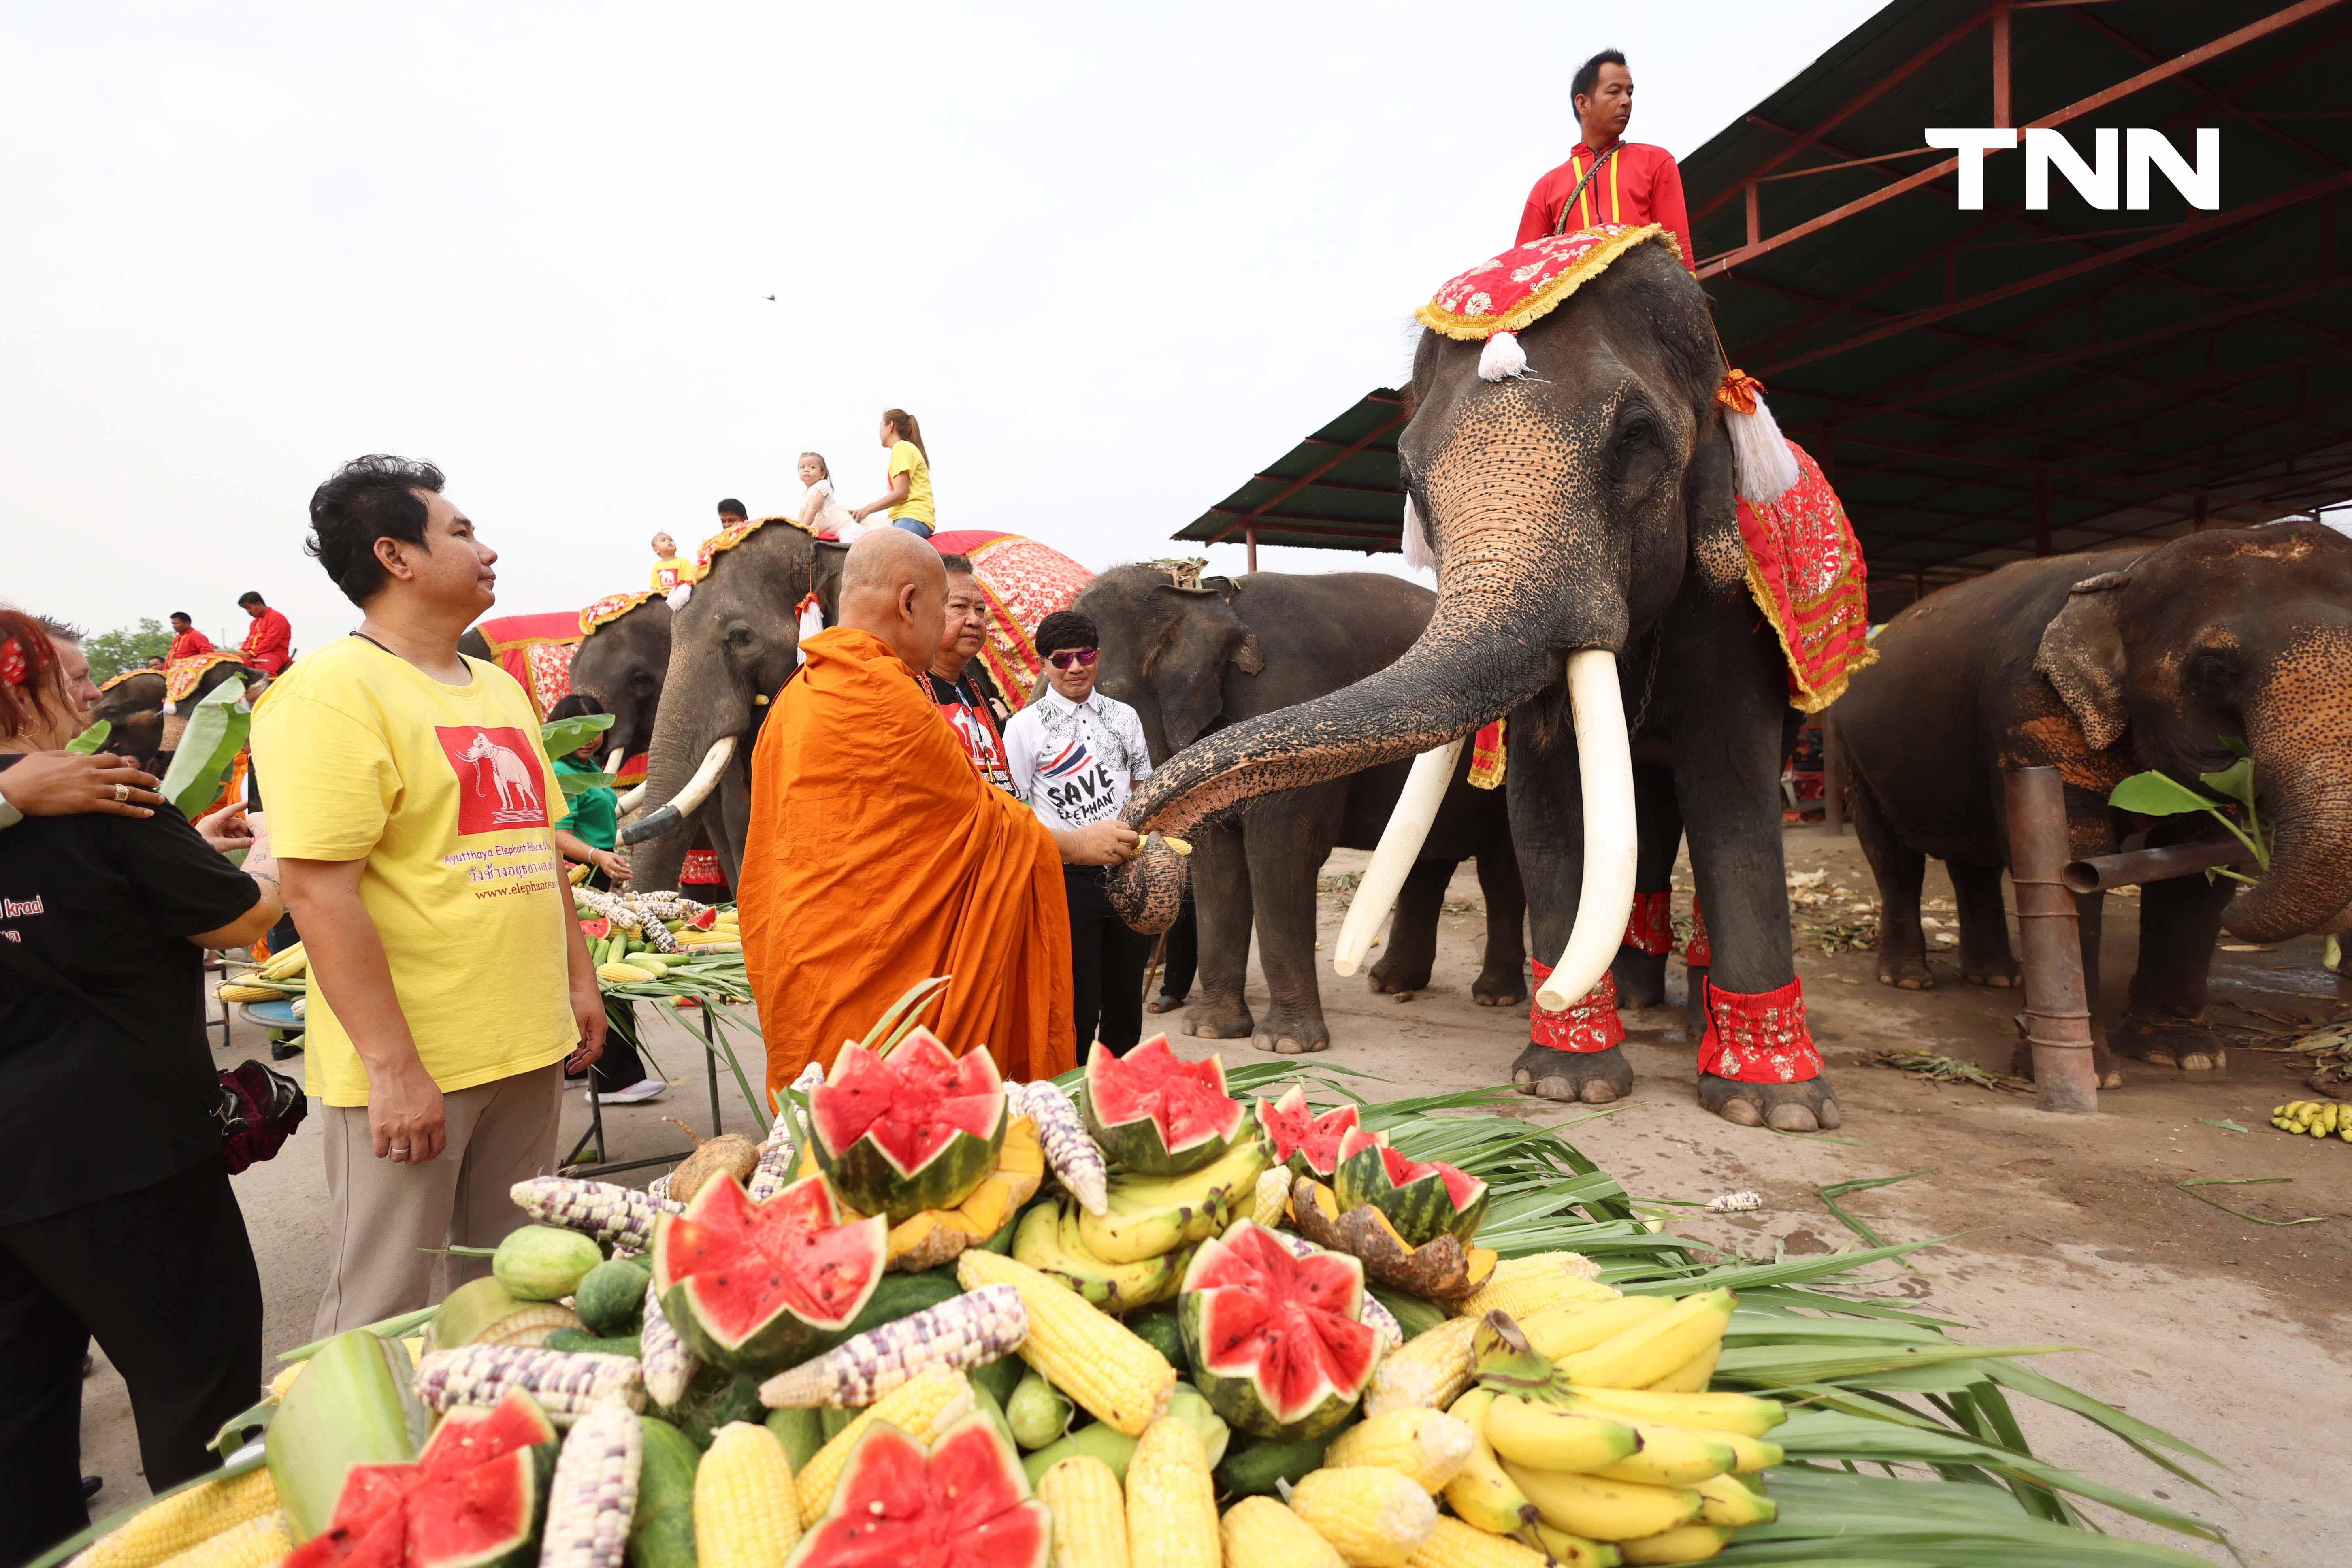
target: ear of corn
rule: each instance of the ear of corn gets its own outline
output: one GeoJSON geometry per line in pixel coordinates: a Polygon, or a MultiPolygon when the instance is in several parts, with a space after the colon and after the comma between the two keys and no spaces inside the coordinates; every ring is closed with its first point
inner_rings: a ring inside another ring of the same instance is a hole
{"type": "Polygon", "coordinates": [[[1487,1533],[1452,1517],[1439,1516],[1427,1541],[1407,1559],[1408,1568],[1546,1568],[1546,1554],[1510,1539],[1487,1533]]]}
{"type": "Polygon", "coordinates": [[[1501,1260],[1478,1289],[1456,1306],[1457,1314],[1475,1319],[1498,1310],[1518,1320],[1543,1309],[1568,1302],[1605,1300],[1618,1298],[1622,1293],[1598,1281],[1598,1265],[1582,1255],[1569,1251],[1553,1251],[1501,1260]]]}
{"type": "Polygon", "coordinates": [[[1304,1476],[1291,1492],[1290,1507],[1330,1543],[1353,1568],[1401,1568],[1432,1536],[1437,1516],[1430,1495],[1400,1471],[1376,1467],[1321,1468],[1304,1476]]]}
{"type": "Polygon", "coordinates": [[[646,1392],[657,1405],[673,1405],[683,1398],[699,1362],[661,1311],[656,1287],[649,1283],[642,1310],[639,1337],[640,1368],[646,1392]]]}
{"type": "Polygon", "coordinates": [[[762,1426],[737,1421],[720,1427],[696,1468],[693,1489],[693,1512],[698,1568],[781,1568],[801,1536],[799,1511],[792,1470],[781,1442],[762,1426]]]}
{"type": "Polygon", "coordinates": [[[1256,1496],[1243,1499],[1226,1511],[1222,1524],[1223,1568],[1345,1568],[1338,1552],[1298,1515],[1271,1497],[1256,1496]]]}
{"type": "Polygon", "coordinates": [[[1009,1283],[983,1287],[852,1337],[834,1350],[764,1381],[758,1393],[768,1407],[863,1407],[930,1369],[964,1370],[998,1358],[1018,1347],[1027,1333],[1027,1316],[1018,1291],[1009,1283]]]}
{"type": "Polygon", "coordinates": [[[958,1279],[968,1291],[1001,1282],[1016,1288],[1028,1318],[1028,1331],[1019,1349],[1023,1359],[1082,1407],[1120,1433],[1139,1436],[1165,1412],[1175,1380],[1174,1370],[1162,1354],[1119,1322],[1050,1277],[1012,1258],[975,1248],[965,1251],[958,1260],[958,1279]]]}
{"type": "Polygon", "coordinates": [[[77,1560],[77,1568],[149,1568],[236,1526],[278,1510],[278,1501],[273,1479],[267,1467],[257,1467],[238,1476],[204,1482],[149,1504],[88,1548],[77,1560]]]}
{"type": "Polygon", "coordinates": [[[164,1560],[163,1568],[268,1568],[292,1550],[294,1544],[287,1520],[281,1510],[271,1509],[164,1560]]]}
{"type": "Polygon", "coordinates": [[[654,1222],[660,1214],[683,1214],[685,1205],[617,1184],[556,1176],[537,1176],[513,1184],[510,1199],[535,1219],[546,1224],[581,1231],[599,1240],[642,1251],[650,1247],[654,1222]]]}
{"type": "Polygon", "coordinates": [[[1286,1166],[1276,1165],[1260,1173],[1255,1188],[1253,1217],[1255,1223],[1270,1230],[1277,1228],[1288,1212],[1291,1174],[1286,1166]]]}
{"type": "Polygon", "coordinates": [[[1048,1508],[1053,1518],[1050,1568],[1130,1568],[1126,1504],[1118,1477],[1101,1458],[1083,1454],[1056,1462],[1045,1470],[1035,1485],[1036,1495],[1048,1508]]]}
{"type": "Polygon", "coordinates": [[[556,1426],[568,1427],[597,1405],[617,1402],[633,1412],[643,1409],[645,1395],[637,1358],[600,1352],[555,1351],[521,1346],[488,1346],[478,1344],[426,1352],[417,1363],[413,1387],[425,1406],[440,1414],[460,1405],[492,1406],[517,1387],[530,1393],[556,1426]]]}
{"type": "Polygon", "coordinates": [[[1402,1472],[1427,1492],[1436,1493],[1453,1480],[1471,1457],[1477,1436],[1465,1422],[1436,1409],[1415,1407],[1387,1412],[1367,1419],[1343,1432],[1327,1451],[1322,1464],[1328,1468],[1382,1467],[1402,1472]]]}
{"type": "Polygon", "coordinates": [[[1443,1409],[1469,1386],[1475,1369],[1472,1342],[1481,1319],[1454,1318],[1415,1337],[1382,1358],[1368,1388],[1364,1407],[1368,1417],[1398,1409],[1422,1407],[1443,1409]]]}
{"type": "Polygon", "coordinates": [[[1107,1213],[1108,1170],[1101,1152],[1087,1131],[1068,1097],[1049,1082],[1022,1085],[1013,1099],[1013,1109],[1034,1122],[1045,1159],[1063,1185],[1087,1212],[1099,1216],[1107,1213]]]}
{"type": "Polygon", "coordinates": [[[824,1514],[847,1460],[866,1429],[877,1421],[887,1422],[905,1430],[918,1442],[929,1446],[941,1429],[971,1412],[974,1407],[971,1385],[961,1372],[934,1369],[897,1388],[860,1414],[813,1456],[793,1479],[800,1525],[806,1529],[824,1514]]]}
{"type": "Polygon", "coordinates": [[[1131,1568],[1220,1568],[1219,1523],[1207,1451],[1199,1434],[1178,1416],[1164,1416],[1151,1422],[1129,1461],[1126,1481],[1129,1561],[1131,1568]]]}
{"type": "Polygon", "coordinates": [[[597,1406],[574,1425],[564,1438],[551,1484],[539,1568],[621,1568],[635,1513],[643,1460],[643,1441],[639,1417],[624,1405],[611,1405],[597,1406]]]}

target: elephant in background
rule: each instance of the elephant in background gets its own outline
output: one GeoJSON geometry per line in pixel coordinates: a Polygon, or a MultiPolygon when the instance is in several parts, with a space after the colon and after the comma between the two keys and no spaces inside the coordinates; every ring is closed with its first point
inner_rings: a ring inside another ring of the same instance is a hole
{"type": "MultiPolygon", "coordinates": [[[[103,720],[112,726],[104,750],[137,762],[160,774],[169,764],[172,754],[163,747],[166,677],[163,672],[141,671],[102,691],[89,718],[92,723],[103,720]]],[[[248,693],[257,696],[268,678],[259,668],[224,661],[204,669],[191,695],[176,705],[183,714],[228,679],[244,679],[248,693]]]]}
{"type": "MultiPolygon", "coordinates": [[[[2271,864],[2254,886],[2190,875],[2147,884],[2141,891],[2139,952],[2126,1009],[2097,1052],[2103,1087],[2121,1084],[2113,1051],[2189,1072],[2224,1068],[2224,1045],[2203,1019],[2212,945],[2221,928],[2265,943],[2334,926],[2352,899],[2352,540],[2315,521],[2194,533],[2164,543],[2028,560],[1940,591],[1901,612],[1877,637],[1878,664],[1855,675],[1828,721],[1847,763],[1853,818],[1881,895],[1881,983],[1916,990],[1932,984],[1918,914],[1926,857],[1945,859],[1956,891],[1965,980],[2003,988],[2018,982],[2000,890],[2008,849],[2002,772],[2020,765],[2056,766],[2064,779],[2070,847],[2077,858],[2112,853],[2136,820],[2107,805],[2108,793],[2127,775],[2151,769],[2210,795],[2198,775],[2231,767],[2233,741],[2251,751],[2261,817],[2274,836],[2271,864]]],[[[2078,900],[2088,994],[2098,997],[2102,896],[2078,900]]],[[[2202,814],[2158,820],[2153,844],[2222,836],[2202,814]]]]}
{"type": "Polygon", "coordinates": [[[737,887],[750,813],[750,758],[767,701],[798,666],[798,605],[814,593],[829,624],[835,617],[845,545],[817,539],[781,520],[774,520],[718,554],[683,608],[672,613],[670,654],[654,723],[642,816],[622,833],[633,859],[633,887],[672,889],[698,825],[707,833],[730,885],[737,887]]]}
{"type": "MultiPolygon", "coordinates": [[[[1626,928],[1637,863],[1633,766],[1637,749],[1669,767],[1713,943],[1705,1005],[1727,1036],[1702,1047],[1697,1098],[1729,1121],[1801,1132],[1839,1125],[1838,1105],[1802,1028],[1785,881],[1778,777],[1790,722],[1787,666],[1774,633],[1748,594],[1726,413],[1714,398],[1726,369],[1701,287],[1666,247],[1641,243],[1517,336],[1528,373],[1488,381],[1480,375],[1481,345],[1425,331],[1417,350],[1401,449],[1422,540],[1439,566],[1438,605],[1422,637],[1393,664],[1329,695],[1232,724],[1199,739],[1139,789],[1125,815],[1139,830],[1191,837],[1254,798],[1441,749],[1507,713],[1508,814],[1538,959],[1559,955],[1538,996],[1553,1008],[1591,1008],[1626,928]]],[[[1633,1087],[1622,1046],[1568,1049],[1536,1041],[1533,1027],[1512,1077],[1543,1098],[1608,1102],[1633,1087]]],[[[1181,902],[1183,860],[1149,839],[1145,853],[1112,873],[1112,898],[1138,929],[1163,930],[1181,902]]],[[[1395,853],[1418,852],[1409,830],[1395,853]]]]}
{"type": "Polygon", "coordinates": [[[672,647],[672,612],[664,599],[656,595],[593,628],[578,646],[568,674],[572,689],[595,698],[615,720],[605,734],[604,771],[614,773],[625,759],[650,750],[672,647]]]}
{"type": "MultiPolygon", "coordinates": [[[[1394,662],[1423,629],[1436,595],[1392,575],[1356,573],[1303,575],[1265,573],[1180,587],[1160,568],[1129,564],[1097,577],[1072,606],[1093,618],[1103,638],[1097,689],[1138,710],[1156,767],[1213,729],[1325,695],[1394,662]]],[[[1316,973],[1316,878],[1334,847],[1372,848],[1403,787],[1408,765],[1400,761],[1267,796],[1197,838],[1191,862],[1204,999],[1188,1011],[1189,1032],[1206,1038],[1250,1038],[1260,1050],[1318,1052],[1330,1043],[1316,973]],[[1254,921],[1271,1004],[1264,1018],[1254,1018],[1244,994],[1254,921]]],[[[1475,854],[1487,906],[1487,946],[1472,996],[1484,1006],[1525,1001],[1524,904],[1502,792],[1470,788],[1463,760],[1427,842],[1402,892],[1382,957],[1368,975],[1371,991],[1407,994],[1428,985],[1444,889],[1459,861],[1475,854]]]]}

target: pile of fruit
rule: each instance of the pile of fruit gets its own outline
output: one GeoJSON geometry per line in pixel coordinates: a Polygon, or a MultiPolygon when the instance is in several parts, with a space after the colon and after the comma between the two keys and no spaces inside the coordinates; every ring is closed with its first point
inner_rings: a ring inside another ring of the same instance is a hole
{"type": "Polygon", "coordinates": [[[217,987],[217,994],[224,1002],[241,1003],[303,998],[307,988],[307,961],[301,942],[297,942],[270,956],[236,979],[227,980],[217,987]]]}
{"type": "MultiPolygon", "coordinates": [[[[985,1051],[958,1057],[912,1020],[936,982],[785,1094],[764,1140],[713,1139],[650,1192],[555,1176],[519,1183],[513,1196],[533,1219],[440,1307],[310,1346],[226,1445],[267,1426],[218,1476],[163,1498],[87,1548],[90,1568],[1580,1568],[1696,1562],[2197,1563],[2187,1554],[2087,1530],[2066,1493],[2215,1541],[2198,1521],[2033,1458],[2000,1389],[2035,1390],[2148,1445],[2196,1451],[1987,1351],[1952,1343],[1930,1318],[1796,1286],[1904,1249],[1710,1268],[1635,1216],[1616,1184],[1548,1131],[1499,1117],[1428,1116],[1464,1100],[1318,1107],[1297,1082],[1270,1099],[1236,1094],[1220,1061],[1183,1062],[1159,1038],[1119,1058],[1097,1047],[1077,1085],[1004,1084],[985,1051]]],[[[1268,1088],[1286,1068],[1243,1069],[1268,1088]]]]}
{"type": "Polygon", "coordinates": [[[2332,1134],[2347,1142],[2352,1142],[2352,1106],[2336,1100],[2318,1101],[2305,1100],[2288,1102],[2273,1109],[2271,1123],[2281,1131],[2324,1139],[2332,1134]]]}

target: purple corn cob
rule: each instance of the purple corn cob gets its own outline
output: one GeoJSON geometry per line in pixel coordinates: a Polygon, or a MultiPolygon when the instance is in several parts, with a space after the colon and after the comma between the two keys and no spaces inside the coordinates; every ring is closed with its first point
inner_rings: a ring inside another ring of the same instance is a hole
{"type": "Polygon", "coordinates": [[[511,1200],[541,1223],[581,1231],[599,1240],[641,1251],[649,1248],[655,1220],[661,1214],[683,1214],[684,1205],[617,1184],[557,1176],[536,1176],[515,1184],[510,1189],[511,1200]]]}
{"type": "Polygon", "coordinates": [[[648,1284],[640,1327],[640,1366],[645,1391],[658,1405],[674,1405],[682,1398],[698,1367],[698,1358],[667,1321],[661,1310],[656,1288],[648,1284]]]}
{"type": "Polygon", "coordinates": [[[1013,1087],[1014,1110],[1029,1117],[1036,1127],[1046,1161],[1061,1183],[1087,1212],[1100,1216],[1107,1213],[1107,1167],[1100,1151],[1090,1137],[1067,1097],[1049,1082],[1034,1082],[1013,1087]]]}
{"type": "Polygon", "coordinates": [[[1017,1289],[1008,1283],[985,1286],[856,1336],[824,1355],[771,1377],[760,1388],[761,1401],[770,1407],[865,1407],[925,1373],[935,1370],[961,1371],[994,1360],[1015,1350],[1027,1335],[1027,1316],[1017,1289]]]}
{"type": "Polygon", "coordinates": [[[416,1369],[413,1386],[421,1403],[439,1414],[461,1405],[492,1406],[517,1387],[531,1394],[556,1426],[569,1426],[600,1404],[619,1403],[635,1411],[645,1401],[638,1362],[633,1357],[599,1352],[554,1351],[517,1345],[470,1345],[425,1352],[416,1369]]]}
{"type": "MultiPolygon", "coordinates": [[[[793,1121],[780,1106],[761,1147],[758,1163],[746,1187],[749,1197],[755,1203],[764,1203],[794,1179],[798,1153],[793,1141],[793,1121]]],[[[804,1093],[824,1081],[823,1069],[813,1062],[809,1063],[790,1088],[804,1093]]]]}
{"type": "Polygon", "coordinates": [[[638,1416],[622,1405],[597,1405],[572,1426],[562,1445],[552,1476],[539,1568],[621,1568],[635,1509],[643,1458],[642,1435],[638,1416]]]}

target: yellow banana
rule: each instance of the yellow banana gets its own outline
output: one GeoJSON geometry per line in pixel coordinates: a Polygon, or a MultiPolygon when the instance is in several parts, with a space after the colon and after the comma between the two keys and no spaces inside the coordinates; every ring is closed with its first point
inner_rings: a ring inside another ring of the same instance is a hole
{"type": "Polygon", "coordinates": [[[1711,1431],[1759,1437],[1787,1419],[1786,1408],[1773,1401],[1741,1393],[1664,1394],[1650,1391],[1580,1386],[1570,1392],[1565,1406],[1581,1413],[1623,1421],[1696,1427],[1711,1431]]]}
{"type": "Polygon", "coordinates": [[[1685,1486],[1732,1471],[1738,1457],[1734,1449],[1702,1431],[1669,1426],[1640,1425],[1634,1428],[1640,1438],[1641,1447],[1626,1458],[1590,1472],[1606,1479],[1664,1486],[1685,1486]]]}
{"type": "Polygon", "coordinates": [[[1656,1534],[1696,1520],[1703,1502],[1698,1493],[1685,1489],[1666,1488],[1529,1468],[1506,1460],[1504,1469],[1535,1504],[1545,1521],[1574,1534],[1596,1540],[1622,1542],[1656,1534]]]}
{"type": "Polygon", "coordinates": [[[1673,1302],[1664,1297],[1630,1296],[1609,1300],[1563,1303],[1531,1313],[1519,1324],[1531,1348],[1552,1362],[1593,1348],[1620,1332],[1667,1310],[1673,1302]]]}
{"type": "Polygon", "coordinates": [[[1692,1488],[1702,1497],[1701,1522],[1731,1527],[1769,1522],[1777,1518],[1777,1503],[1729,1474],[1703,1479],[1692,1488]]]}
{"type": "Polygon", "coordinates": [[[1536,1508],[1501,1469],[1499,1459],[1484,1435],[1485,1415],[1496,1395],[1485,1389],[1472,1388],[1454,1402],[1447,1413],[1466,1424],[1475,1436],[1470,1458],[1443,1490],[1446,1501],[1457,1517],[1478,1529],[1499,1536],[1515,1534],[1538,1519],[1536,1508]]]}
{"type": "Polygon", "coordinates": [[[1718,1429],[1686,1428],[1706,1440],[1728,1447],[1734,1451],[1735,1461],[1729,1470],[1734,1474],[1750,1474],[1778,1466],[1784,1462],[1785,1455],[1781,1446],[1769,1441],[1718,1429]]]}
{"type": "Polygon", "coordinates": [[[1561,1568],[1616,1568],[1623,1560],[1617,1547],[1609,1543],[1588,1540],[1539,1521],[1531,1527],[1536,1538],[1550,1559],[1561,1568]]]}
{"type": "Polygon", "coordinates": [[[1723,1347],[1719,1340],[1679,1368],[1646,1386],[1649,1391],[1660,1393],[1695,1393],[1706,1391],[1723,1347]]]}
{"type": "Polygon", "coordinates": [[[1548,1471],[1580,1472],[1594,1470],[1634,1455],[1641,1442],[1633,1427],[1620,1422],[1570,1412],[1553,1405],[1534,1404],[1515,1394],[1497,1394],[1486,1413],[1484,1429],[1486,1440],[1501,1459],[1548,1471]]]}
{"type": "Polygon", "coordinates": [[[1722,1338],[1731,1315],[1734,1299],[1730,1290],[1719,1289],[1679,1299],[1665,1311],[1558,1364],[1571,1384],[1638,1390],[1678,1369],[1722,1338]]]}
{"type": "Polygon", "coordinates": [[[1701,1523],[1682,1526],[1643,1540],[1622,1542],[1620,1548],[1624,1563],[1647,1568],[1651,1564],[1671,1565],[1702,1562],[1716,1557],[1735,1533],[1727,1528],[1701,1523]]]}

